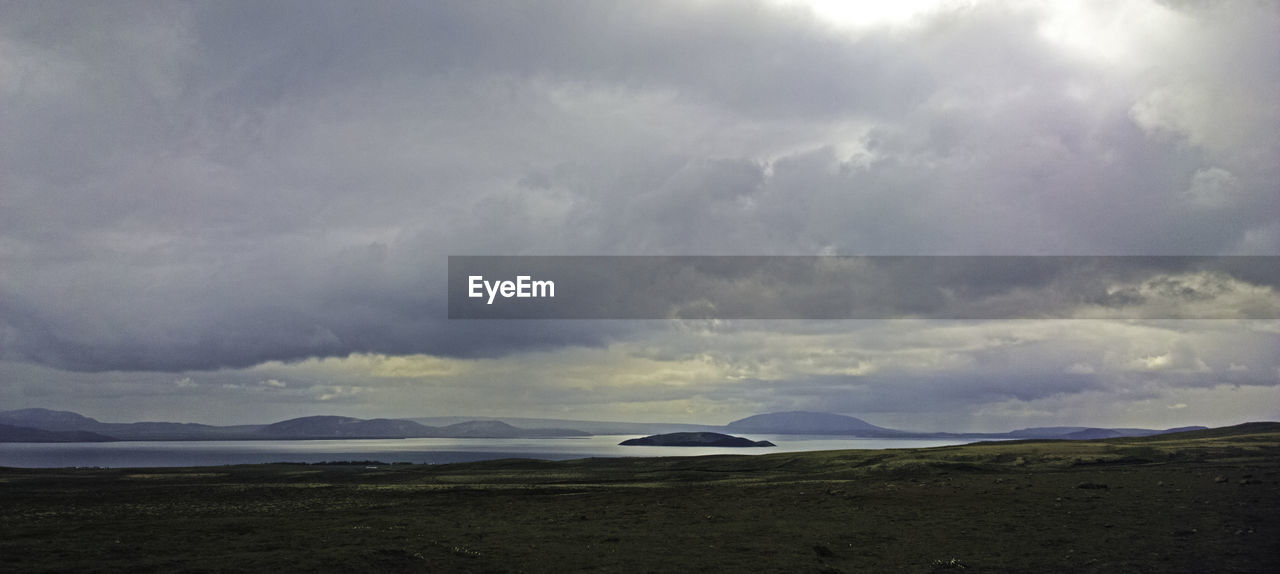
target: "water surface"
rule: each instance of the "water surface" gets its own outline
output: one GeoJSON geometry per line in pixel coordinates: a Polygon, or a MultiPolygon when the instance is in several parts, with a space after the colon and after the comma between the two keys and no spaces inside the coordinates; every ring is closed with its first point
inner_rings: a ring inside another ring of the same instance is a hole
{"type": "Polygon", "coordinates": [[[916,448],[961,444],[971,440],[870,439],[801,435],[753,435],[748,438],[773,442],[777,447],[755,448],[626,446],[617,444],[636,435],[600,435],[588,437],[521,439],[440,438],[392,439],[222,441],[129,441],[98,443],[0,443],[0,466],[38,468],[81,467],[175,467],[277,462],[376,461],[438,464],[507,458],[526,458],[560,460],[594,457],[643,456],[690,456],[716,454],[759,454],[824,450],[857,449],[916,448]]]}

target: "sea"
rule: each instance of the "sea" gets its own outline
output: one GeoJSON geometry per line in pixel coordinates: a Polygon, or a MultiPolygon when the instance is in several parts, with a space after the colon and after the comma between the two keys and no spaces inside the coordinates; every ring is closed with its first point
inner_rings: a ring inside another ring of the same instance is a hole
{"type": "Polygon", "coordinates": [[[597,435],[586,437],[522,439],[454,438],[216,441],[131,441],[88,443],[0,443],[0,466],[26,468],[98,467],[109,468],[211,466],[279,462],[307,463],[363,461],[382,463],[442,464],[512,458],[562,460],[598,457],[640,457],[693,456],[723,454],[754,455],[773,453],[852,449],[924,448],[969,443],[973,440],[877,439],[800,435],[751,435],[752,440],[769,440],[775,447],[720,448],[706,447],[621,446],[617,444],[636,435],[597,435]]]}

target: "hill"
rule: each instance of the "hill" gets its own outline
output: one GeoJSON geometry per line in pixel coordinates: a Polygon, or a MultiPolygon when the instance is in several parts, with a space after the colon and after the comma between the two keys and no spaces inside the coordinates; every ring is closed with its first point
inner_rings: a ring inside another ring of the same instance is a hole
{"type": "Polygon", "coordinates": [[[364,419],[336,416],[301,417],[266,425],[217,426],[193,423],[162,422],[106,423],[73,412],[36,408],[0,411],[0,424],[49,431],[86,431],[124,440],[237,440],[335,438],[540,438],[587,436],[595,434],[650,435],[677,432],[712,432],[792,435],[796,434],[880,438],[1013,439],[1062,439],[1075,440],[1156,435],[1175,431],[1201,429],[1205,427],[1185,427],[1163,430],[1132,428],[1098,428],[1074,426],[1028,428],[1002,433],[915,432],[880,427],[858,418],[841,414],[799,411],[760,414],[737,420],[723,426],[673,423],[640,423],[518,418],[429,417],[416,419],[364,419]]]}
{"type": "Polygon", "coordinates": [[[49,443],[88,442],[107,442],[119,440],[113,437],[92,432],[79,430],[53,431],[16,426],[4,424],[0,424],[0,442],[49,443]]]}
{"type": "Polygon", "coordinates": [[[263,437],[283,439],[352,438],[537,438],[589,436],[586,432],[570,429],[523,429],[495,420],[472,420],[439,427],[426,426],[408,419],[363,419],[339,416],[311,416],[282,421],[263,427],[259,434],[263,437]]]}
{"type": "Polygon", "coordinates": [[[587,432],[571,429],[546,428],[542,429],[531,429],[519,428],[501,421],[491,420],[473,420],[449,425],[435,429],[433,436],[445,438],[543,438],[558,437],[591,436],[587,432]]]}
{"type": "Polygon", "coordinates": [[[674,433],[655,435],[622,441],[619,445],[630,446],[668,446],[691,447],[770,447],[777,446],[768,441],[753,441],[746,438],[710,432],[679,432],[674,433]]]}
{"type": "Polygon", "coordinates": [[[755,415],[729,423],[722,428],[727,431],[778,434],[834,435],[873,438],[936,438],[1085,440],[1105,438],[1149,436],[1181,431],[1202,429],[1206,427],[1182,427],[1164,430],[1136,428],[1099,428],[1079,426],[1042,427],[1027,428],[1003,433],[979,433],[923,432],[893,429],[877,426],[855,417],[831,413],[795,411],[755,415]]]}
{"type": "Polygon", "coordinates": [[[309,416],[282,421],[265,426],[259,431],[263,437],[295,439],[339,438],[401,438],[434,436],[436,429],[405,420],[381,419],[368,420],[341,416],[309,416]]]}
{"type": "Polygon", "coordinates": [[[723,428],[733,432],[746,432],[778,434],[849,435],[856,436],[887,436],[907,433],[877,426],[857,418],[840,414],[797,411],[756,415],[731,422],[723,428]]]}
{"type": "Polygon", "coordinates": [[[1038,427],[1015,430],[1004,434],[1007,438],[1047,438],[1073,440],[1085,440],[1105,438],[1128,437],[1138,437],[1193,430],[1201,430],[1207,428],[1202,426],[1189,426],[1162,430],[1138,428],[1106,428],[1084,427],[1038,427]]]}
{"type": "Polygon", "coordinates": [[[28,408],[0,412],[0,424],[5,424],[48,431],[86,431],[109,436],[116,440],[232,440],[250,438],[262,425],[217,426],[192,423],[160,422],[106,423],[69,411],[59,411],[41,408],[28,408]]]}
{"type": "MultiPolygon", "coordinates": [[[[478,420],[466,419],[439,427],[426,425],[407,419],[363,419],[352,417],[326,415],[301,417],[264,425],[215,426],[195,423],[161,422],[105,423],[73,412],[36,408],[0,411],[0,424],[37,431],[58,432],[83,431],[85,440],[94,440],[95,434],[110,440],[263,440],[378,438],[541,438],[590,436],[590,432],[569,428],[521,428],[496,420],[478,420]]],[[[28,437],[42,436],[50,440],[60,435],[41,435],[27,433],[28,437]]]]}
{"type": "Polygon", "coordinates": [[[711,432],[724,430],[724,426],[681,423],[656,423],[582,420],[574,419],[552,419],[513,417],[483,417],[450,416],[446,417],[424,417],[408,419],[429,426],[445,426],[463,422],[500,420],[509,424],[525,430],[563,430],[568,429],[593,435],[643,435],[676,432],[711,432]]]}
{"type": "Polygon", "coordinates": [[[58,411],[41,408],[27,408],[0,412],[0,424],[4,424],[37,429],[55,431],[80,430],[91,430],[103,424],[96,420],[70,411],[58,411]]]}

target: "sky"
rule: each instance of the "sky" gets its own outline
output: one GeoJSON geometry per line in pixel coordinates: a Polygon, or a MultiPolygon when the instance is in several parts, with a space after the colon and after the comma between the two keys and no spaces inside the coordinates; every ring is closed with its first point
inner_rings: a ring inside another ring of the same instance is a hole
{"type": "MultiPolygon", "coordinates": [[[[467,415],[721,424],[765,411],[810,410],[849,414],[882,426],[920,430],[989,431],[1052,425],[1169,427],[1280,419],[1280,322],[1274,318],[1190,319],[1090,316],[1036,320],[448,320],[446,274],[448,255],[1250,255],[1280,256],[1280,12],[1272,2],[699,1],[145,2],[14,1],[0,5],[0,407],[73,410],[105,421],[172,420],[220,424],[259,423],[317,414],[380,417],[467,415]]],[[[1278,301],[1273,268],[1270,281],[1214,283],[1227,304],[1278,301]]],[[[1117,289],[1206,284],[1214,277],[1183,273],[1117,289]]]]}

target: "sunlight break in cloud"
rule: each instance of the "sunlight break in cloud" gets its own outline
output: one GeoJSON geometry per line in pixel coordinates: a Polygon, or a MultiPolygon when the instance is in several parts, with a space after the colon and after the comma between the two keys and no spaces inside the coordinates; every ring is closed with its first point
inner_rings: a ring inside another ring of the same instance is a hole
{"type": "MultiPolygon", "coordinates": [[[[996,310],[1051,303],[1087,318],[1075,321],[731,322],[712,326],[650,321],[449,321],[444,280],[448,255],[1280,255],[1280,130],[1280,14],[1267,2],[697,2],[657,0],[606,2],[225,3],[200,0],[186,3],[0,2],[0,174],[0,400],[7,406],[61,408],[103,417],[251,422],[338,411],[355,416],[419,416],[444,413],[725,420],[792,407],[882,416],[881,424],[945,421],[959,428],[1087,419],[1092,424],[1175,426],[1262,416],[1277,403],[1276,321],[1138,321],[1111,314],[1121,304],[1167,316],[1251,317],[1276,306],[1274,271],[1248,268],[1244,284],[1171,270],[1161,281],[1117,280],[1094,300],[1054,299],[1054,290],[977,291],[973,304],[996,310]]],[[[945,291],[889,283],[883,292],[945,300],[945,291]]]]}

